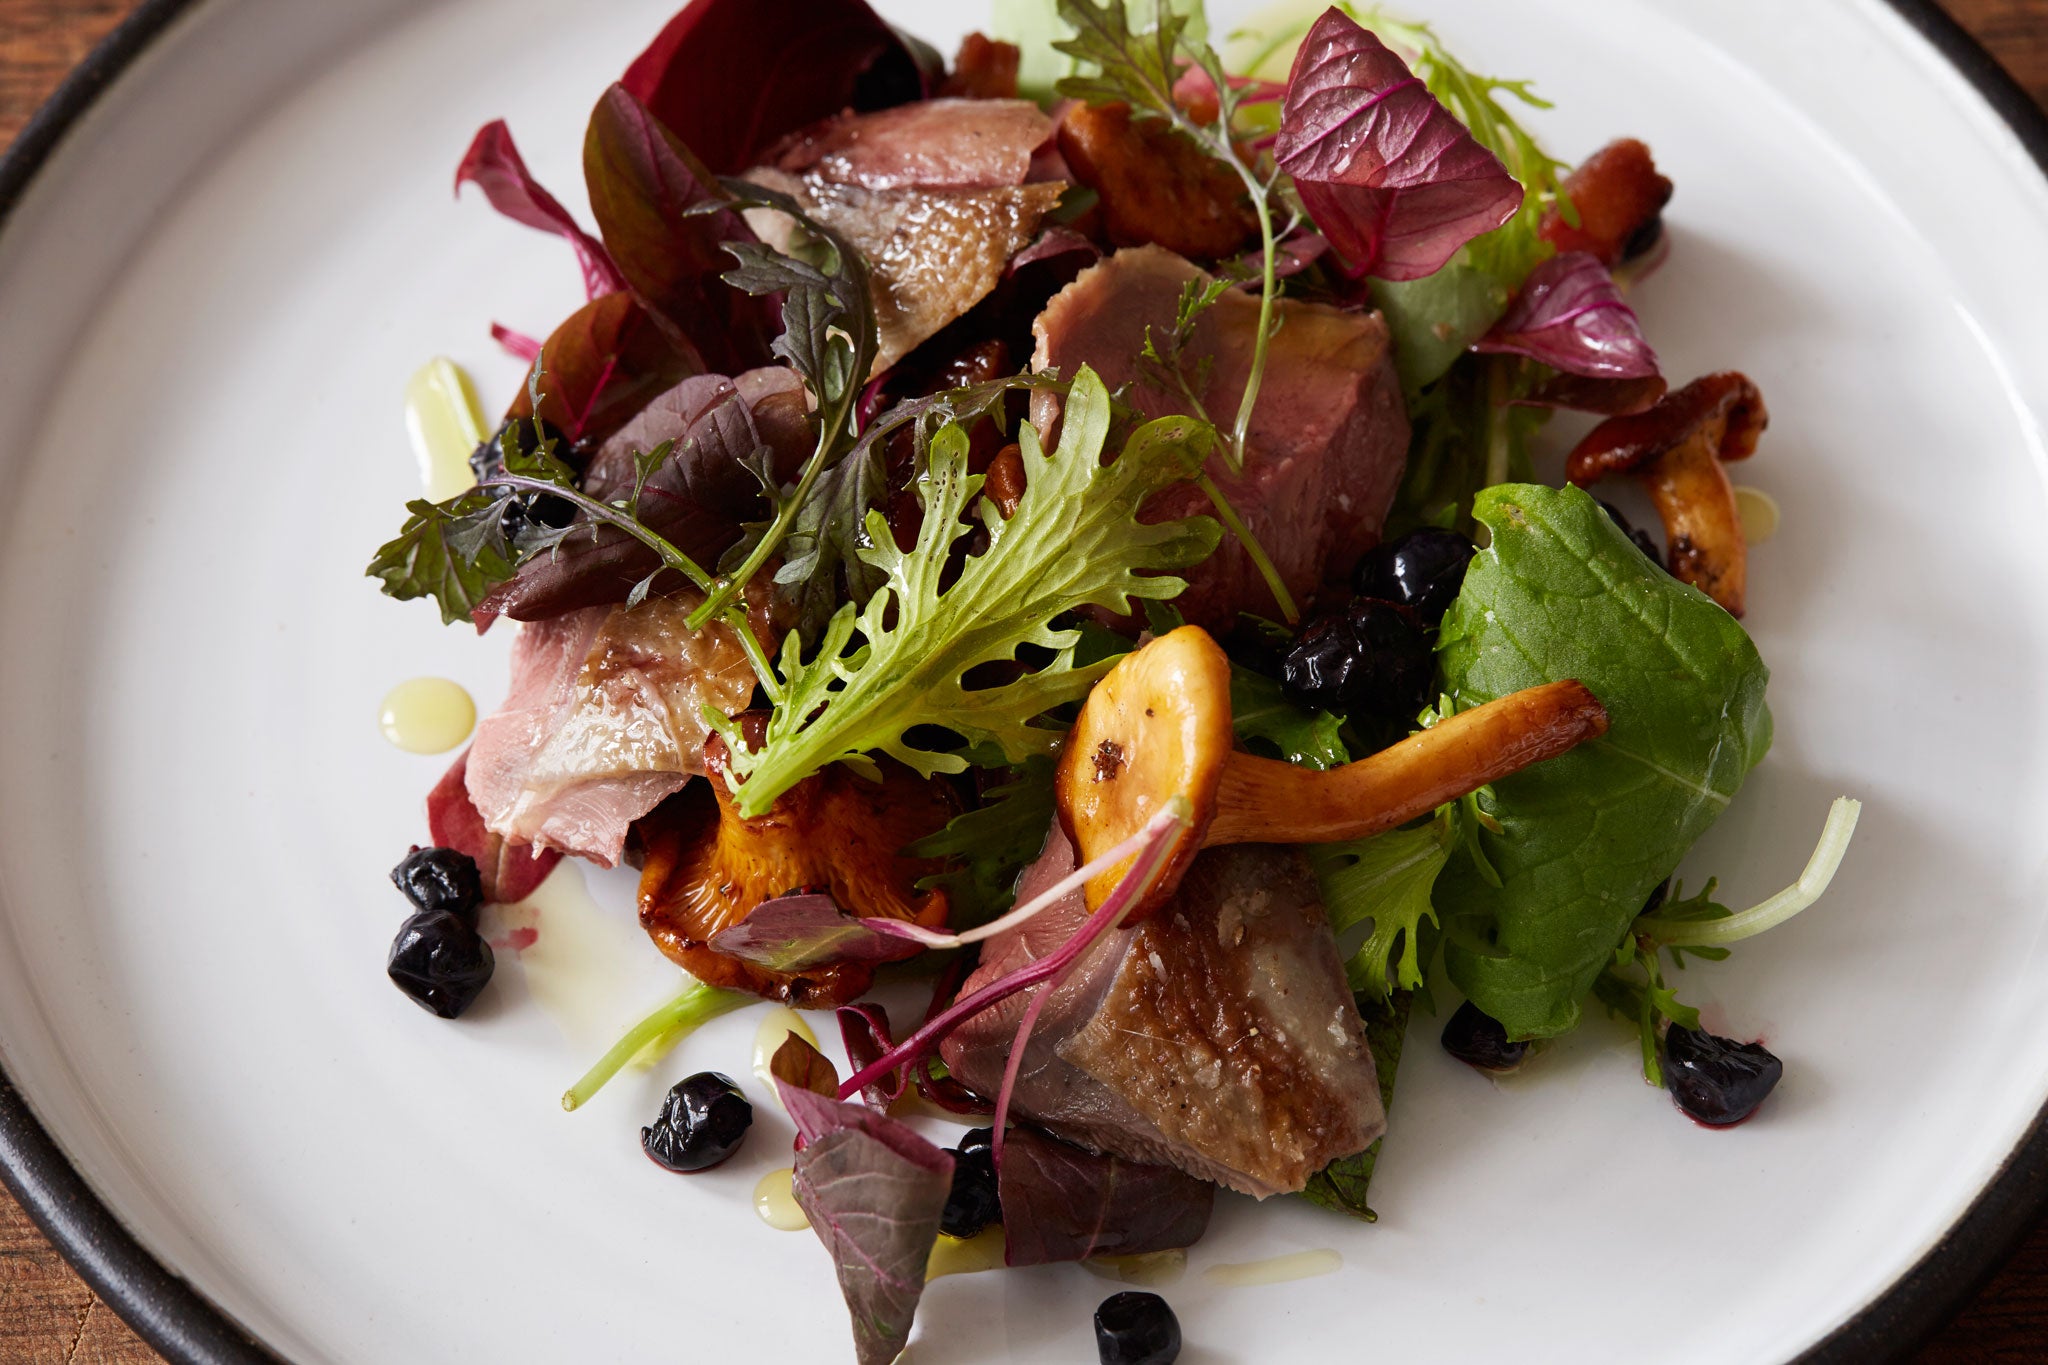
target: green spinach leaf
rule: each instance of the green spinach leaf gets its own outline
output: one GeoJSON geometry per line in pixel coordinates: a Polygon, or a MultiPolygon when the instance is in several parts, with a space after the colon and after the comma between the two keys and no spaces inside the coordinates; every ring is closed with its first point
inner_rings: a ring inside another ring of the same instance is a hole
{"type": "Polygon", "coordinates": [[[1771,720],[1764,698],[1769,674],[1740,624],[1702,594],[1670,578],[1637,551],[1588,494],[1577,489],[1503,484],[1477,496],[1474,515],[1492,531],[1492,544],[1475,559],[1443,627],[1439,654],[1446,689],[1461,708],[1542,683],[1575,677],[1602,699],[1612,723],[1606,736],[1494,784],[1478,807],[1500,831],[1477,834],[1497,882],[1461,851],[1438,878],[1434,904],[1446,917],[1448,966],[1453,982],[1516,1038],[1554,1036],[1576,1026],[1583,1002],[1652,889],[1672,872],[1688,848],[1719,816],[1771,743],[1771,720]]]}

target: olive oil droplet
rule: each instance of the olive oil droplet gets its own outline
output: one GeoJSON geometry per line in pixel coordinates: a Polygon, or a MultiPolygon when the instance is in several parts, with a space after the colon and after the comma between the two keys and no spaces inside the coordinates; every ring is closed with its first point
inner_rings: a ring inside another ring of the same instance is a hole
{"type": "Polygon", "coordinates": [[[468,462],[476,447],[486,438],[482,413],[471,382],[463,370],[446,357],[437,357],[426,364],[410,378],[405,391],[405,421],[427,499],[438,502],[457,496],[474,485],[475,477],[468,462]]]}
{"type": "Polygon", "coordinates": [[[468,738],[476,724],[476,708],[471,696],[458,684],[445,678],[423,677],[400,683],[386,694],[380,707],[379,726],[387,740],[404,751],[419,754],[440,754],[454,749],[468,738]]]}
{"type": "Polygon", "coordinates": [[[782,1168],[768,1173],[758,1182],[754,1194],[755,1210],[764,1223],[777,1231],[801,1231],[809,1226],[808,1219],[793,1195],[793,1168],[782,1168]]]}
{"type": "Polygon", "coordinates": [[[1752,546],[1764,543],[1775,535],[1780,525],[1781,513],[1778,503],[1769,493],[1753,486],[1737,485],[1734,489],[1739,517],[1746,542],[1752,546]]]}
{"type": "Polygon", "coordinates": [[[1214,1265],[1204,1271],[1203,1278],[1213,1286],[1234,1288],[1261,1286],[1315,1277],[1333,1273],[1342,1267],[1342,1256],[1332,1248],[1293,1253],[1245,1263],[1214,1265]]]}
{"type": "Polygon", "coordinates": [[[793,1034],[815,1048],[819,1045],[816,1035],[796,1011],[786,1006],[775,1006],[764,1015],[757,1029],[752,1058],[753,1071],[764,1087],[780,1101],[770,1068],[773,1057],[787,1037],[793,1034]]]}
{"type": "Polygon", "coordinates": [[[928,1282],[946,1275],[972,1273],[1003,1268],[1005,1264],[1005,1238],[1001,1226],[988,1227],[972,1238],[957,1238],[942,1234],[937,1238],[928,1260],[926,1276],[928,1282]]]}

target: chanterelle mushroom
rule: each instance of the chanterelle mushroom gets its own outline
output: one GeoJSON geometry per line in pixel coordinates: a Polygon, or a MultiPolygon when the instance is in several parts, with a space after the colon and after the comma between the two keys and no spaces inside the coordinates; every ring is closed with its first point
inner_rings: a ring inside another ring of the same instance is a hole
{"type": "MultiPolygon", "coordinates": [[[[1206,631],[1187,625],[1157,638],[1126,657],[1095,686],[1068,737],[1057,772],[1057,808],[1085,864],[1137,833],[1175,795],[1187,799],[1194,817],[1147,901],[1126,920],[1134,923],[1167,898],[1199,848],[1226,844],[1331,842],[1369,837],[1400,825],[1444,803],[1606,732],[1608,715],[1584,685],[1568,680],[1530,688],[1452,717],[1369,757],[1323,773],[1234,750],[1227,657],[1206,631]]],[[[1090,907],[1101,904],[1128,869],[1128,861],[1098,874],[1087,886],[1090,907]]]]}
{"type": "Polygon", "coordinates": [[[825,890],[841,908],[859,917],[886,916],[934,928],[944,924],[950,909],[944,891],[917,891],[919,878],[942,869],[940,863],[901,856],[901,848],[943,827],[955,811],[947,788],[887,762],[880,785],[836,764],[796,785],[763,816],[747,820],[735,812],[725,776],[725,745],[714,736],[704,752],[711,779],[672,800],[639,826],[646,853],[639,895],[641,924],[665,954],[705,983],[748,991],[803,1007],[822,1008],[847,1002],[869,988],[872,966],[839,962],[793,974],[776,973],[717,952],[708,945],[712,935],[745,919],[760,902],[802,889],[825,890]]]}
{"type": "Polygon", "coordinates": [[[1699,378],[1643,412],[1609,419],[1593,429],[1571,452],[1566,470],[1572,483],[1586,488],[1611,474],[1629,474],[1645,487],[1655,504],[1667,536],[1667,565],[1673,576],[1702,590],[1735,617],[1743,615],[1746,584],[1746,544],[1733,488],[1722,465],[1751,456],[1769,418],[1757,386],[1739,372],[1722,372],[1699,378]]]}

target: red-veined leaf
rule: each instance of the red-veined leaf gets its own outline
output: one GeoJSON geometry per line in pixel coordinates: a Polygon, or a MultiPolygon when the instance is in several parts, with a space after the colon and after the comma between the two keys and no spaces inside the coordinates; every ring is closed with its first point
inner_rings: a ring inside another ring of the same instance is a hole
{"type": "Polygon", "coordinates": [[[625,283],[601,242],[579,227],[571,213],[531,176],[504,121],[498,120],[481,127],[458,167],[454,183],[458,194],[465,183],[477,183],[497,212],[523,225],[563,237],[577,251],[590,299],[625,289],[625,283]]]}
{"type": "Polygon", "coordinates": [[[1357,270],[1391,280],[1417,280],[1435,272],[1466,242],[1507,222],[1523,202],[1523,190],[1502,164],[1432,94],[1400,57],[1366,29],[1333,6],[1312,28],[1296,56],[1275,149],[1278,164],[1292,179],[1318,230],[1357,270]]]}

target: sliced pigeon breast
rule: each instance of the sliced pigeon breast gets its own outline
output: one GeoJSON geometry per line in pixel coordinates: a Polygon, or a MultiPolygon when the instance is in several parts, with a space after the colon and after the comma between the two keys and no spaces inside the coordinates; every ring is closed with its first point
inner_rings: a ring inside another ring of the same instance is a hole
{"type": "Polygon", "coordinates": [[[527,625],[514,649],[512,693],[504,707],[479,725],[466,771],[469,793],[488,830],[509,842],[559,850],[611,866],[618,863],[629,826],[704,769],[701,752],[709,731],[701,713],[705,704],[735,715],[750,701],[756,679],[738,639],[720,622],[692,632],[684,620],[702,598],[688,593],[651,599],[636,607],[595,607],[527,625]]]}
{"type": "MultiPolygon", "coordinates": [[[[1378,537],[1405,468],[1410,430],[1384,320],[1378,314],[1283,300],[1247,442],[1244,470],[1233,474],[1218,451],[1207,469],[1265,549],[1297,602],[1310,598],[1323,583],[1343,580],[1378,537]]],[[[1035,325],[1035,367],[1071,374],[1085,362],[1113,389],[1130,383],[1130,401],[1149,418],[1187,412],[1192,405],[1138,362],[1149,335],[1171,337],[1183,288],[1211,279],[1189,261],[1154,245],[1126,249],[1084,272],[1052,299],[1035,325]]],[[[1234,288],[1199,316],[1182,356],[1184,372],[1211,418],[1226,426],[1233,420],[1248,380],[1257,334],[1258,300],[1234,288]]],[[[1227,536],[1215,555],[1184,574],[1191,586],[1174,604],[1188,621],[1218,631],[1229,629],[1240,611],[1274,615],[1274,600],[1252,560],[1235,538],[1227,536]]],[[[1208,498],[1192,484],[1158,493],[1143,509],[1147,522],[1212,512],[1208,498]]],[[[1052,410],[1042,403],[1034,415],[1042,421],[1052,410]]]]}
{"type": "MultiPolygon", "coordinates": [[[[1029,1042],[1012,1102],[1015,1112],[1069,1142],[1134,1160],[1165,1164],[1257,1197],[1298,1190],[1329,1161],[1364,1150],[1385,1128],[1375,1069],[1313,876],[1297,852],[1276,846],[1242,845],[1207,849],[1196,858],[1172,901],[1145,924],[1107,936],[1049,1001],[1029,1042]]],[[[968,1021],[942,1047],[948,1068],[965,1083],[987,1095],[998,1089],[1019,1019],[1034,992],[1024,992],[968,1021]]],[[[987,946],[983,963],[963,989],[970,991],[1051,952],[1087,914],[1078,894],[987,946]]],[[[1047,886],[1073,864],[1072,847],[1057,835],[1034,874],[1047,886]]]]}
{"type": "Polygon", "coordinates": [[[1034,102],[1020,99],[939,98],[872,113],[844,115],[793,135],[769,160],[776,170],[874,190],[998,188],[1022,184],[1030,173],[1035,153],[1051,143],[1056,125],[1034,102]]]}
{"type": "MultiPolygon", "coordinates": [[[[765,164],[743,178],[790,196],[812,219],[845,238],[868,262],[881,341],[871,375],[881,374],[995,290],[1011,257],[1029,245],[1066,188],[1062,181],[1025,182],[1033,175],[1034,155],[1051,144],[1054,122],[1028,100],[939,99],[869,114],[846,115],[796,134],[765,164]]],[[[758,209],[746,212],[747,223],[765,243],[787,252],[796,243],[795,222],[784,213],[758,209]]]]}
{"type": "MultiPolygon", "coordinates": [[[[811,218],[845,238],[868,262],[880,342],[871,375],[882,373],[994,291],[1010,258],[1035,241],[1042,220],[1058,203],[1065,186],[1047,183],[964,190],[873,190],[770,170],[751,173],[748,179],[789,195],[811,218]]],[[[748,210],[748,222],[765,243],[787,251],[794,243],[794,222],[773,210],[748,210]]]]}

